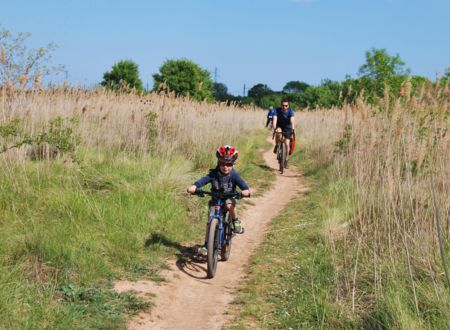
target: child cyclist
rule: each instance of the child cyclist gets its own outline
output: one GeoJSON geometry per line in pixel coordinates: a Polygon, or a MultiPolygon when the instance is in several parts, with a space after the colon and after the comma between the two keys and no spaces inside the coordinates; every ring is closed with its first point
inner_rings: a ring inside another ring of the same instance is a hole
{"type": "MultiPolygon", "coordinates": [[[[246,197],[250,196],[249,186],[233,168],[235,162],[238,157],[238,151],[233,146],[227,145],[218,147],[216,154],[218,161],[217,166],[206,175],[198,180],[191,186],[187,190],[188,193],[194,194],[197,188],[200,188],[211,182],[211,192],[219,192],[227,194],[236,192],[236,186],[241,189],[242,196],[246,197]]],[[[236,209],[236,200],[233,198],[227,198],[224,202],[234,225],[234,233],[243,233],[243,228],[237,216],[236,209]]],[[[213,198],[209,202],[209,216],[214,215],[214,207],[215,203],[213,198]]],[[[205,245],[199,249],[199,254],[206,255],[206,238],[208,234],[208,225],[206,229],[205,245]]]]}

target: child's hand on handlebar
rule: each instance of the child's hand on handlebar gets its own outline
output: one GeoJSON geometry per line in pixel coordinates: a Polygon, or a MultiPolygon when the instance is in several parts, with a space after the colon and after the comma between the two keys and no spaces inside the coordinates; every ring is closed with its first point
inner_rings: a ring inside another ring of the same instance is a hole
{"type": "Polygon", "coordinates": [[[197,188],[195,185],[193,185],[187,188],[187,192],[191,194],[194,194],[197,188]]]}
{"type": "Polygon", "coordinates": [[[250,197],[250,190],[246,189],[248,190],[242,190],[241,193],[243,197],[250,197]]]}

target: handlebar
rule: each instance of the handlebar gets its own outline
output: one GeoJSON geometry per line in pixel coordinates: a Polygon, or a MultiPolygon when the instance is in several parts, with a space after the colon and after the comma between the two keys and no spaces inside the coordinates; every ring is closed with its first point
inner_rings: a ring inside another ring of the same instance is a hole
{"type": "MultiPolygon", "coordinates": [[[[274,138],[276,133],[276,129],[274,129],[272,137],[272,141],[274,138]]],[[[295,134],[295,129],[292,130],[292,131],[294,139],[295,139],[296,135],[295,134]]]]}
{"type": "Polygon", "coordinates": [[[196,191],[192,194],[197,195],[200,197],[204,197],[204,195],[208,195],[218,199],[234,198],[237,199],[248,198],[251,196],[243,196],[241,192],[228,193],[216,192],[209,191],[205,191],[201,189],[196,189],[196,191]]]}

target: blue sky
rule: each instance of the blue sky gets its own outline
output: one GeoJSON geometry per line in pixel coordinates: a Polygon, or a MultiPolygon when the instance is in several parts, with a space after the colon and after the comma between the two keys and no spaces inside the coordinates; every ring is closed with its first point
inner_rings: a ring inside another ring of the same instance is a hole
{"type": "Polygon", "coordinates": [[[217,67],[217,81],[226,84],[230,93],[242,96],[245,83],[247,89],[258,83],[264,83],[274,90],[281,90],[287,81],[298,80],[316,85],[326,78],[341,81],[348,74],[356,78],[359,67],[365,63],[365,52],[373,48],[385,48],[390,55],[399,54],[413,74],[435,79],[437,73],[443,73],[450,64],[450,0],[195,0],[166,0],[162,1],[142,0],[40,0],[1,0],[0,24],[15,34],[22,32],[33,33],[27,42],[30,47],[44,46],[53,41],[60,47],[54,52],[53,63],[66,65],[69,83],[88,86],[101,82],[104,71],[109,71],[115,62],[128,58],[138,64],[142,81],[152,87],[152,76],[167,59],[188,58],[212,73],[212,78],[217,67]]]}

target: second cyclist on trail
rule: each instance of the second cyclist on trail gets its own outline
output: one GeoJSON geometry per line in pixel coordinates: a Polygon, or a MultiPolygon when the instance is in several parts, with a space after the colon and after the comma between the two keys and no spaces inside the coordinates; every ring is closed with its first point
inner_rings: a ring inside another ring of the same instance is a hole
{"type": "MultiPolygon", "coordinates": [[[[281,139],[281,135],[285,137],[284,143],[286,144],[286,150],[290,150],[290,144],[295,127],[295,114],[293,110],[289,106],[289,100],[283,99],[281,103],[281,107],[276,108],[275,113],[273,117],[273,126],[275,129],[275,144],[274,153],[278,152],[277,151],[277,142],[281,139]]],[[[286,169],[287,167],[287,162],[289,157],[289,153],[286,153],[286,169]]]]}
{"type": "Polygon", "coordinates": [[[267,119],[265,127],[271,129],[273,128],[273,117],[275,114],[275,108],[270,107],[268,110],[267,115],[267,119]]]}

